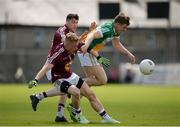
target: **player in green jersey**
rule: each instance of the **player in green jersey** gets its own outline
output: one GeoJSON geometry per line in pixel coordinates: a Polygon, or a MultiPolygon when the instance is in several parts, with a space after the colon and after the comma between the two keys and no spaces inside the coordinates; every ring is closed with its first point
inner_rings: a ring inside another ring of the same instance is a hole
{"type": "Polygon", "coordinates": [[[101,57],[97,55],[97,58],[88,53],[88,51],[89,53],[92,49],[98,53],[104,47],[107,42],[112,42],[113,47],[119,51],[120,53],[124,54],[129,58],[131,63],[134,64],[136,60],[135,61],[135,56],[122,45],[119,38],[121,34],[122,33],[126,31],[130,23],[130,18],[126,16],[122,13],[121,13],[117,15],[113,21],[109,21],[104,23],[105,24],[99,25],[97,28],[95,23],[91,25],[91,28],[88,33],[85,34],[82,41],[85,43],[83,50],[84,53],[78,53],[79,59],[82,67],[86,75],[86,81],[90,86],[93,85],[103,85],[107,83],[107,77],[105,72],[103,68],[99,63],[105,64],[107,67],[109,64],[108,62],[106,65],[106,59],[102,59],[101,57]],[[97,59],[98,57],[98,61],[97,59]]]}

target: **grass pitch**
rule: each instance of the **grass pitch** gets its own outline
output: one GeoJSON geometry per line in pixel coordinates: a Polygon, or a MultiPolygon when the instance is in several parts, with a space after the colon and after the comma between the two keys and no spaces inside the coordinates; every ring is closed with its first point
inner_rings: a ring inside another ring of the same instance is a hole
{"type": "MultiPolygon", "coordinates": [[[[88,102],[84,97],[81,101],[81,106],[83,113],[92,123],[84,125],[87,126],[134,126],[132,125],[139,126],[180,126],[180,87],[173,87],[151,86],[125,85],[118,85],[107,84],[109,85],[98,87],[92,87],[92,88],[103,104],[108,114],[114,118],[121,121],[121,124],[100,124],[101,119],[94,110],[93,111],[88,102]]],[[[52,87],[52,84],[46,85],[40,84],[39,86],[32,89],[28,89],[26,85],[8,84],[0,84],[0,126],[49,126],[83,126],[82,124],[72,123],[65,124],[55,123],[54,120],[56,113],[58,97],[54,97],[45,99],[39,103],[37,111],[35,113],[32,109],[30,103],[29,95],[43,91],[45,91],[52,87]]],[[[65,111],[65,115],[70,122],[70,118],[66,109],[65,111]]],[[[70,102],[70,100],[67,101],[70,102]]]]}

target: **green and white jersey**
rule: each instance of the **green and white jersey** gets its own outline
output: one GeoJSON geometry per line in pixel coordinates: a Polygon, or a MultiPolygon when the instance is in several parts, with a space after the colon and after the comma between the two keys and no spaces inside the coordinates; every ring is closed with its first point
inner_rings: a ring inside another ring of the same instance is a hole
{"type": "Polygon", "coordinates": [[[103,48],[106,43],[106,42],[110,41],[115,37],[120,37],[116,34],[118,33],[115,33],[114,26],[114,22],[112,21],[108,21],[110,22],[105,22],[105,23],[101,25],[96,28],[96,31],[100,32],[101,36],[101,38],[95,39],[92,41],[89,47],[91,49],[96,50],[94,51],[99,51],[103,48]]]}

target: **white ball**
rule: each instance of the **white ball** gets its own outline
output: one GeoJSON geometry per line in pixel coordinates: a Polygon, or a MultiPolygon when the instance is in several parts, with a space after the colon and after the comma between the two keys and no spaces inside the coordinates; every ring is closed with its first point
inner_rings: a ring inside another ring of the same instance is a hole
{"type": "Polygon", "coordinates": [[[139,65],[140,70],[144,75],[148,75],[152,74],[152,73],[154,70],[155,65],[153,61],[149,59],[145,59],[141,61],[139,65]]]}

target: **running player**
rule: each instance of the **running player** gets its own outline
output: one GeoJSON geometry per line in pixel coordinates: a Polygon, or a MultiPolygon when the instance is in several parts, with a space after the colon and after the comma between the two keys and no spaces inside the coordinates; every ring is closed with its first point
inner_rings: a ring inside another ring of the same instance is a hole
{"type": "MultiPolygon", "coordinates": [[[[98,53],[105,45],[108,42],[112,42],[113,47],[119,51],[120,53],[124,54],[129,58],[131,63],[134,64],[135,62],[135,56],[122,45],[119,38],[121,34],[122,33],[126,31],[130,23],[130,18],[126,16],[122,13],[119,13],[115,18],[113,21],[109,21],[97,27],[95,22],[91,24],[91,26],[89,30],[89,32],[85,32],[81,38],[81,39],[85,44],[85,46],[83,46],[83,51],[84,53],[79,52],[78,55],[81,65],[86,75],[85,81],[86,81],[88,85],[103,85],[107,83],[107,77],[105,72],[103,68],[99,63],[100,63],[104,62],[102,58],[100,56],[96,57],[95,57],[87,52],[89,52],[93,49],[94,50],[98,53]]],[[[108,63],[107,66],[109,65],[108,63]]]]}
{"type": "MultiPolygon", "coordinates": [[[[66,34],[70,32],[75,32],[77,28],[79,19],[79,16],[76,14],[71,13],[66,16],[66,24],[64,26],[57,28],[59,29],[55,32],[53,40],[51,47],[51,50],[50,51],[54,52],[55,49],[56,51],[56,46],[64,42],[66,34]]],[[[60,96],[58,104],[57,111],[55,119],[55,122],[67,122],[67,120],[64,116],[64,111],[65,103],[67,99],[67,95],[66,94],[61,96],[60,96]]],[[[49,71],[48,73],[47,71],[47,76],[48,80],[52,81],[51,80],[51,71],[49,71]]],[[[37,83],[35,80],[33,83],[37,83]]]]}
{"type": "Polygon", "coordinates": [[[32,80],[29,84],[29,88],[36,86],[38,82],[47,72],[51,71],[51,79],[53,84],[54,82],[56,86],[46,92],[42,92],[35,95],[31,95],[30,97],[33,110],[36,111],[39,101],[47,97],[57,96],[63,94],[71,94],[72,96],[72,104],[70,112],[71,117],[75,122],[82,123],[89,123],[89,121],[82,115],[80,107],[80,94],[86,97],[94,110],[101,116],[103,120],[101,121],[104,123],[120,123],[120,122],[111,118],[106,112],[101,103],[94,93],[84,81],[76,74],[71,71],[70,66],[74,57],[75,52],[83,45],[78,44],[78,38],[76,34],[74,33],[68,33],[66,35],[64,43],[60,43],[60,44],[56,46],[55,50],[50,50],[46,62],[40,71],[39,71],[34,80],[32,80]]]}

